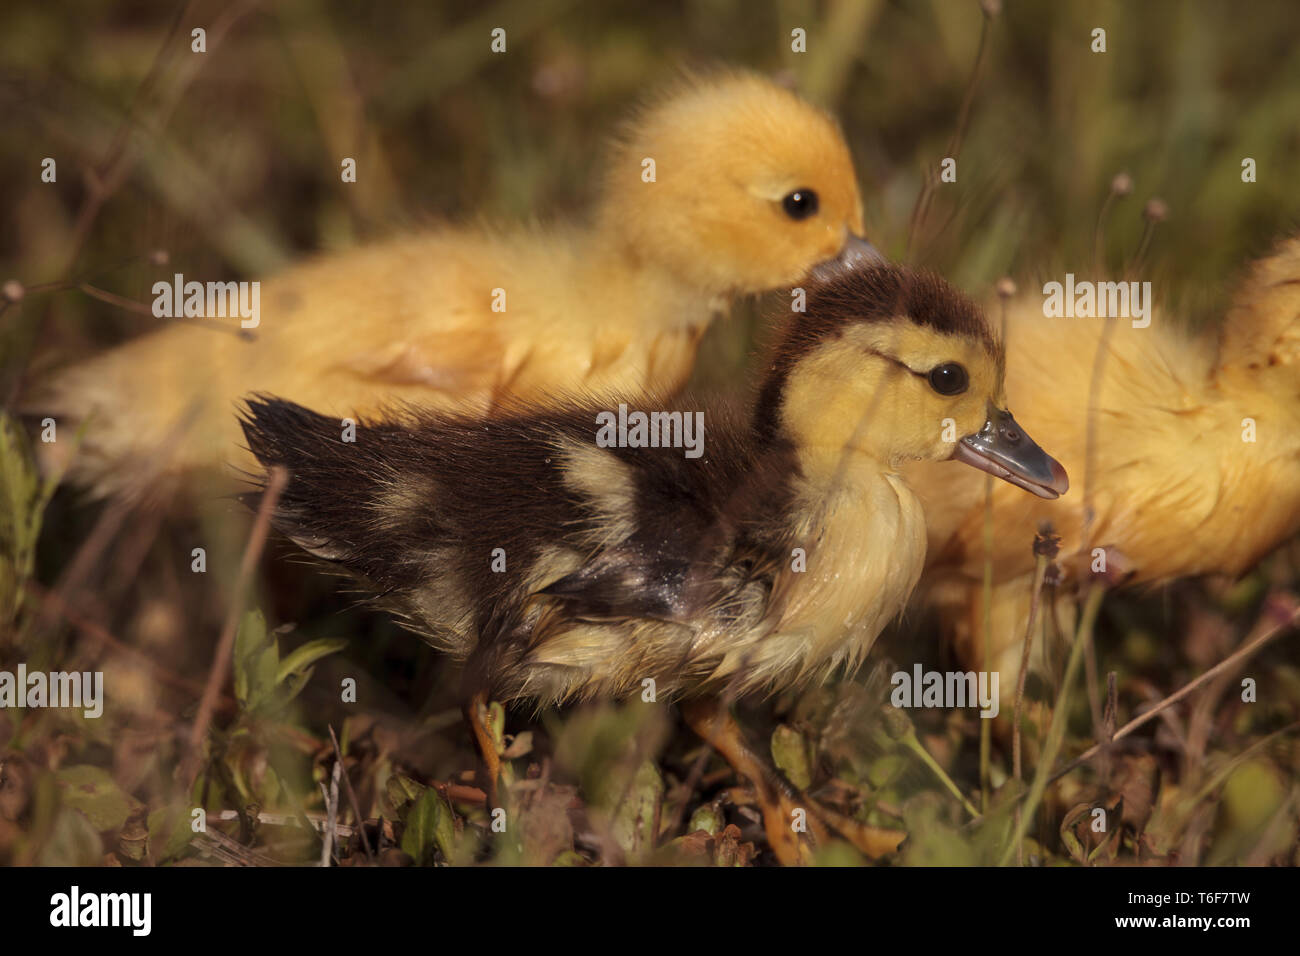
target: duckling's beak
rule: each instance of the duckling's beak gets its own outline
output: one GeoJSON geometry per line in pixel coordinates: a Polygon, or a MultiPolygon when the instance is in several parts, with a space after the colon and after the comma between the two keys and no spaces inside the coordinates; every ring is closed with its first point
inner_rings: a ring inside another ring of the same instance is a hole
{"type": "Polygon", "coordinates": [[[821,282],[829,280],[864,265],[884,263],[886,258],[867,240],[850,232],[841,250],[834,258],[822,262],[810,268],[810,275],[814,280],[821,282]]]}
{"type": "Polygon", "coordinates": [[[960,440],[952,457],[1027,490],[1043,498],[1054,499],[1065,493],[1069,486],[1068,476],[1061,464],[1045,453],[1020,427],[1009,412],[990,405],[989,418],[979,431],[960,440]]]}

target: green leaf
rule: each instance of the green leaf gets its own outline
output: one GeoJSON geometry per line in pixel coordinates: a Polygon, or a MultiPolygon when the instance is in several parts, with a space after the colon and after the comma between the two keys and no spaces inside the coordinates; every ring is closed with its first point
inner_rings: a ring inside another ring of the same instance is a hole
{"type": "Polygon", "coordinates": [[[806,742],[800,732],[782,723],[775,729],[771,738],[770,747],[774,762],[791,783],[802,790],[808,788],[811,783],[811,770],[806,742]]]}
{"type": "Polygon", "coordinates": [[[453,811],[443,798],[433,788],[427,788],[419,797],[407,817],[400,848],[416,861],[416,865],[431,866],[435,860],[435,851],[440,850],[444,858],[450,860],[452,856],[454,835],[454,824],[453,811]]]}
{"type": "Polygon", "coordinates": [[[1207,852],[1206,863],[1215,866],[1240,865],[1248,856],[1258,854],[1263,860],[1286,854],[1296,841],[1293,811],[1288,813],[1285,808],[1290,799],[1288,784],[1272,762],[1260,756],[1240,763],[1225,779],[1217,811],[1211,846],[1207,852]]]}
{"type": "MultiPolygon", "coordinates": [[[[42,479],[23,431],[16,420],[0,411],[0,624],[9,625],[23,609],[26,599],[26,584],[34,572],[36,547],[47,506],[60,482],[60,475],[52,474],[42,479]]],[[[74,450],[79,443],[85,427],[84,421],[71,440],[74,450]]]]}
{"type": "Polygon", "coordinates": [[[248,707],[252,710],[258,710],[270,700],[277,686],[276,677],[279,661],[279,653],[273,638],[270,644],[261,653],[257,654],[253,662],[252,679],[248,707]]]}
{"type": "Polygon", "coordinates": [[[97,866],[103,864],[103,845],[96,826],[82,813],[69,807],[62,807],[56,816],[49,837],[41,849],[38,859],[40,866],[97,866]]]}
{"type": "Polygon", "coordinates": [[[173,859],[181,855],[188,846],[193,834],[191,823],[192,818],[187,808],[180,806],[158,808],[150,813],[147,821],[150,848],[154,856],[154,862],[159,863],[173,859]]]}
{"type": "Polygon", "coordinates": [[[265,619],[259,610],[249,610],[244,616],[236,634],[233,669],[236,698],[242,706],[247,707],[256,687],[256,677],[255,658],[261,653],[267,642],[265,619]]]}
{"type": "Polygon", "coordinates": [[[134,807],[140,805],[121,789],[106,770],[95,766],[82,765],[60,769],[55,775],[62,805],[81,811],[98,832],[120,828],[134,807]]]}
{"type": "Polygon", "coordinates": [[[297,648],[280,661],[276,675],[276,684],[282,683],[292,676],[307,672],[314,663],[328,655],[344,649],[349,642],[345,639],[319,639],[308,642],[297,648]]]}
{"type": "Polygon", "coordinates": [[[314,673],[314,668],[310,668],[303,673],[291,675],[287,682],[283,686],[276,704],[277,708],[285,707],[294,700],[306,686],[314,673]]]}
{"type": "Polygon", "coordinates": [[[634,860],[653,848],[655,836],[654,824],[658,817],[665,789],[663,780],[655,764],[647,760],[638,765],[626,792],[627,796],[615,809],[610,829],[615,842],[634,860]]]}
{"type": "Polygon", "coordinates": [[[699,830],[703,830],[711,835],[716,836],[724,827],[725,821],[719,809],[712,804],[704,804],[696,809],[692,814],[686,829],[686,833],[692,833],[699,830]]]}
{"type": "Polygon", "coordinates": [[[236,696],[246,711],[258,711],[271,702],[278,683],[279,659],[278,645],[274,634],[268,634],[264,617],[258,609],[245,613],[236,636],[234,662],[236,696]]]}
{"type": "Polygon", "coordinates": [[[405,820],[408,810],[408,804],[413,804],[428,788],[404,774],[396,773],[389,777],[385,786],[386,795],[393,808],[399,812],[399,819],[405,820]]]}

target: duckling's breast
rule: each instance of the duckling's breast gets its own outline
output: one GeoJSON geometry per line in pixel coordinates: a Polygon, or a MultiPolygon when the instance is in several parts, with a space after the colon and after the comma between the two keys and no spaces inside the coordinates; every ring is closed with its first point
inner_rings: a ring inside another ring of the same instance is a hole
{"type": "Polygon", "coordinates": [[[775,580],[768,618],[731,639],[731,647],[711,677],[737,680],[743,690],[777,689],[822,679],[841,664],[851,669],[859,665],[884,627],[901,612],[922,571],[926,542],[924,517],[919,501],[899,475],[861,466],[839,475],[838,487],[829,492],[814,481],[800,492],[790,560],[775,580]]]}

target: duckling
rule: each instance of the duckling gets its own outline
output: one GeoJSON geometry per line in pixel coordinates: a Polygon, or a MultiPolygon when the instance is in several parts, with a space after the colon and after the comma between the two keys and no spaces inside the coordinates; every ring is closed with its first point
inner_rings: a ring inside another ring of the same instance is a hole
{"type": "Polygon", "coordinates": [[[919,463],[907,473],[926,509],[930,556],[925,585],[941,607],[952,638],[968,663],[1001,671],[1003,692],[1015,687],[1029,605],[1034,559],[1030,548],[1036,528],[1046,520],[1063,539],[1060,559],[1069,584],[1090,572],[1094,548],[1114,548],[1122,555],[1132,583],[1154,583],[1203,574],[1240,575],[1300,528],[1300,237],[1293,237],[1254,265],[1222,323],[1189,338],[1157,310],[1146,329],[1116,319],[1109,341],[1099,390],[1091,397],[1092,368],[1106,320],[1043,318],[1042,300],[1032,295],[1012,304],[1007,313],[1008,397],[1025,411],[1026,424],[1046,441],[1073,474],[1084,474],[1090,401],[1096,404],[1095,460],[1084,494],[1050,502],[1005,494],[1000,487],[993,491],[993,662],[981,663],[983,646],[984,486],[963,473],[919,463]],[[1085,507],[1095,510],[1090,525],[1085,525],[1085,507]]]}
{"type": "Polygon", "coordinates": [[[108,494],[136,478],[132,467],[170,438],[169,472],[230,464],[247,469],[230,409],[247,392],[266,391],[336,416],[364,416],[393,401],[488,412],[514,399],[536,404],[573,389],[605,399],[639,390],[670,393],[684,386],[702,335],[714,316],[736,297],[794,284],[816,264],[862,254],[862,208],[850,154],[835,120],[789,91],[752,72],[722,72],[685,78],[632,118],[610,150],[602,196],[588,224],[542,229],[443,228],[312,260],[264,282],[253,341],[177,323],[61,372],[24,403],[33,412],[90,421],[69,478],[108,494]]]}
{"type": "MultiPolygon", "coordinates": [[[[648,678],[664,697],[770,693],[860,665],[879,632],[899,613],[922,572],[926,529],[920,504],[898,470],[904,459],[960,460],[1050,499],[1068,489],[1066,474],[1003,410],[1003,351],[976,306],[938,278],[878,263],[837,271],[807,287],[807,314],[793,314],[780,332],[755,400],[744,415],[712,403],[641,420],[646,409],[575,398],[550,410],[508,406],[491,418],[413,407],[357,427],[354,442],[342,442],[340,420],[273,397],[249,399],[243,425],[249,447],[263,467],[285,466],[291,475],[274,513],[273,524],[307,551],[357,576],[410,628],[464,664],[466,696],[539,704],[640,694],[648,678]],[[702,444],[678,448],[692,418],[702,444]]],[[[764,825],[775,850],[792,838],[789,817],[767,806],[764,825]]],[[[700,721],[710,739],[726,732],[706,716],[700,721]]],[[[483,746],[491,786],[495,786],[495,754],[483,746]]]]}

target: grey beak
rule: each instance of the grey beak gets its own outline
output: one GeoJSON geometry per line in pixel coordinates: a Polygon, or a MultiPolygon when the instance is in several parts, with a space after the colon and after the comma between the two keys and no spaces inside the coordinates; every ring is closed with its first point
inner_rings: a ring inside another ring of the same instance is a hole
{"type": "Polygon", "coordinates": [[[885,263],[886,259],[869,241],[850,232],[839,254],[833,258],[818,264],[810,270],[810,277],[819,282],[826,281],[861,267],[885,263]]]}
{"type": "Polygon", "coordinates": [[[1045,498],[1054,500],[1069,489],[1068,477],[1063,467],[1030,438],[1007,411],[991,406],[986,424],[977,433],[961,438],[952,457],[1045,498]]]}

